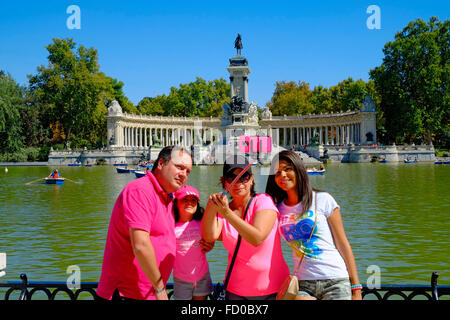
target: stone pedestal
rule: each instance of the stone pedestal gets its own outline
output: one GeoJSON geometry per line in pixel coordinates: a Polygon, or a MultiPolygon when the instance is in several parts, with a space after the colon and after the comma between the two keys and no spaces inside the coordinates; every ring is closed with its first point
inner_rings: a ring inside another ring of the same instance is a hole
{"type": "Polygon", "coordinates": [[[248,98],[248,75],[250,72],[246,58],[240,55],[236,55],[230,59],[230,64],[227,70],[229,71],[230,75],[231,93],[231,97],[237,96],[242,98],[244,102],[248,103],[249,99],[248,98]]]}

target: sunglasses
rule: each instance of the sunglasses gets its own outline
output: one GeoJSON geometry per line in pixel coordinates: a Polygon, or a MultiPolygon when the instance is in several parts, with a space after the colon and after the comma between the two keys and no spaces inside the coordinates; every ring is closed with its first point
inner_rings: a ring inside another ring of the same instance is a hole
{"type": "MultiPolygon", "coordinates": [[[[239,182],[243,183],[247,183],[250,180],[251,176],[248,172],[246,172],[239,178],[239,182]]],[[[234,180],[239,174],[236,175],[236,174],[231,173],[226,176],[225,181],[230,184],[234,181],[234,180]]]]}

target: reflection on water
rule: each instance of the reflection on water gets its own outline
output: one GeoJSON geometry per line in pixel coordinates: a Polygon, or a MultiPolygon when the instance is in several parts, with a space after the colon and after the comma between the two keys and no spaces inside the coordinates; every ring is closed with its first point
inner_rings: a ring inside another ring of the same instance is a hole
{"type": "MultiPolygon", "coordinates": [[[[439,284],[450,284],[448,253],[450,249],[450,223],[448,217],[450,210],[450,166],[436,166],[432,164],[330,164],[325,176],[310,176],[314,186],[330,192],[340,205],[346,232],[354,252],[361,281],[365,283],[369,275],[365,272],[370,265],[378,265],[381,270],[381,282],[388,284],[428,284],[433,271],[440,272],[439,284]]],[[[0,168],[0,252],[7,252],[7,269],[2,281],[19,280],[19,273],[26,273],[30,281],[67,281],[66,268],[71,265],[78,265],[81,270],[82,281],[98,281],[110,215],[115,201],[123,187],[135,178],[133,174],[117,174],[114,167],[60,167],[61,174],[79,183],[67,181],[61,186],[45,185],[43,179],[28,186],[24,183],[49,175],[50,167],[9,167],[7,174],[0,168]]],[[[222,190],[219,183],[222,167],[202,167],[194,167],[188,182],[199,189],[202,207],[206,205],[208,195],[222,190]]],[[[222,281],[225,273],[227,253],[219,241],[208,255],[214,282],[222,281]]],[[[261,168],[253,168],[257,192],[264,192],[267,176],[259,174],[261,168]]],[[[291,249],[283,241],[283,250],[288,264],[292,266],[291,249]]]]}

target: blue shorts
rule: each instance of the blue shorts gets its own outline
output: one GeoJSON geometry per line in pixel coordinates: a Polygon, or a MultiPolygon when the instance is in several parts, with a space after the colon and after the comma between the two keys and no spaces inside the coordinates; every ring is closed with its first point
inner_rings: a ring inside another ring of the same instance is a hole
{"type": "Polygon", "coordinates": [[[191,300],[194,296],[198,297],[199,296],[207,296],[211,293],[212,287],[212,282],[209,269],[205,274],[200,280],[195,283],[185,281],[174,277],[174,300],[191,300]]]}

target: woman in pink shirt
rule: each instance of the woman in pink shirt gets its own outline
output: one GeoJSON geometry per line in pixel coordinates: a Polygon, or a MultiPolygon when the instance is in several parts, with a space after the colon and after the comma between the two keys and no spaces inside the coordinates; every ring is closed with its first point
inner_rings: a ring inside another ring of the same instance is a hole
{"type": "Polygon", "coordinates": [[[198,190],[190,185],[185,185],[174,194],[175,198],[173,207],[175,222],[176,250],[176,254],[174,266],[174,300],[205,300],[210,293],[212,288],[212,283],[206,256],[206,252],[212,248],[212,245],[207,243],[202,239],[201,230],[201,222],[204,210],[199,204],[200,199],[198,190]]]}
{"type": "MultiPolygon", "coordinates": [[[[242,239],[226,290],[226,300],[255,300],[276,299],[276,294],[284,280],[289,274],[289,269],[283,257],[278,227],[278,211],[272,199],[266,194],[255,194],[253,177],[250,168],[231,188],[229,192],[233,200],[229,202],[227,196],[221,193],[217,193],[210,196],[202,223],[202,230],[203,238],[207,241],[222,240],[225,248],[228,252],[228,261],[227,274],[230,267],[230,263],[240,234],[242,239]],[[251,201],[244,219],[243,219],[246,207],[251,201]]],[[[237,176],[249,163],[245,157],[238,155],[226,159],[221,180],[223,187],[227,188],[237,176]]]]}

